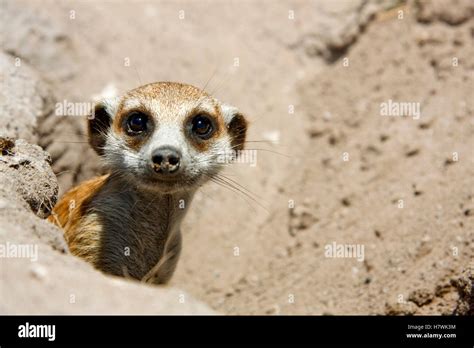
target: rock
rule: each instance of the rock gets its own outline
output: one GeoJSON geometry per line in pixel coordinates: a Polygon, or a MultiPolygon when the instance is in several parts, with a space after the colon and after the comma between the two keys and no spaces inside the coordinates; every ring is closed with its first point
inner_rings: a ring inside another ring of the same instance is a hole
{"type": "Polygon", "coordinates": [[[48,216],[58,197],[58,186],[56,178],[50,166],[51,162],[50,156],[37,145],[32,145],[21,139],[14,141],[10,138],[0,137],[0,141],[2,154],[0,158],[0,184],[7,190],[14,190],[29,206],[34,213],[43,219],[48,216]]]}
{"type": "Polygon", "coordinates": [[[35,216],[22,207],[15,206],[15,201],[12,202],[8,216],[0,214],[0,245],[32,245],[38,247],[38,263],[32,259],[7,257],[2,258],[0,265],[2,300],[0,304],[0,314],[169,314],[211,314],[216,313],[206,305],[194,299],[184,291],[171,287],[145,285],[133,280],[107,276],[94,269],[91,265],[80,259],[65,253],[60,253],[45,239],[39,237],[48,234],[61,236],[61,232],[55,226],[35,216]],[[32,233],[36,229],[38,233],[32,233]]]}
{"type": "Polygon", "coordinates": [[[29,260],[6,259],[4,267],[9,269],[2,273],[2,302],[0,306],[0,314],[150,314],[214,314],[215,312],[203,303],[194,299],[187,293],[177,288],[142,285],[138,282],[124,279],[118,279],[103,275],[81,260],[70,256],[62,256],[55,251],[44,252],[42,259],[49,264],[48,271],[32,271],[28,266],[29,260]]]}
{"type": "Polygon", "coordinates": [[[433,300],[434,296],[432,292],[427,289],[423,288],[424,289],[419,289],[412,291],[409,295],[408,300],[414,303],[420,307],[431,302],[433,300]]]}
{"type": "Polygon", "coordinates": [[[2,87],[0,91],[0,113],[1,117],[0,132],[0,136],[15,138],[22,138],[32,143],[36,143],[38,140],[36,129],[40,118],[52,113],[54,108],[53,101],[48,85],[41,80],[37,73],[22,60],[16,61],[14,57],[4,54],[0,52],[0,69],[3,75],[2,82],[2,87]]]}
{"type": "Polygon", "coordinates": [[[466,269],[460,277],[451,281],[452,285],[454,285],[458,291],[459,297],[456,308],[454,312],[455,315],[474,315],[474,275],[472,269],[466,269]]]}
{"type": "Polygon", "coordinates": [[[412,315],[416,313],[417,307],[414,303],[410,302],[402,303],[396,302],[394,303],[386,303],[385,308],[385,314],[388,315],[412,315]]]}
{"type": "Polygon", "coordinates": [[[421,22],[428,22],[441,21],[453,25],[457,25],[461,24],[474,16],[474,2],[470,0],[453,0],[449,1],[435,0],[415,0],[416,16],[417,20],[421,22]]]}
{"type": "Polygon", "coordinates": [[[37,278],[38,280],[42,280],[46,278],[48,273],[46,268],[38,264],[32,264],[30,271],[33,277],[37,278]]]}

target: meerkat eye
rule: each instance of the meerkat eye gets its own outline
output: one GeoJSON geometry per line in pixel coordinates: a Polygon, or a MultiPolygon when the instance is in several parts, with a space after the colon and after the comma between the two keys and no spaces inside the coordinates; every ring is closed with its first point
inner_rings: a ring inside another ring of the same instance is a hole
{"type": "Polygon", "coordinates": [[[131,112],[127,119],[127,132],[132,135],[136,135],[141,133],[147,130],[147,126],[148,116],[143,113],[139,112],[131,112]]]}
{"type": "Polygon", "coordinates": [[[214,128],[212,122],[209,117],[201,114],[196,116],[195,116],[192,121],[192,132],[200,138],[203,139],[208,139],[212,134],[214,130],[214,128]]]}

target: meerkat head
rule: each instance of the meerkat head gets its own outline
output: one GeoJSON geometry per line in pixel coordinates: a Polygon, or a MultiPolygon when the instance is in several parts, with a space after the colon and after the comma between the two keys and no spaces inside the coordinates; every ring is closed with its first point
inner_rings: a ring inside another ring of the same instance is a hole
{"type": "Polygon", "coordinates": [[[243,115],[234,107],[221,103],[198,88],[184,84],[165,82],[160,82],[143,86],[133,90],[121,97],[101,101],[95,107],[93,116],[88,121],[89,142],[96,152],[103,157],[110,170],[141,186],[166,193],[192,189],[205,182],[218,172],[222,165],[223,155],[233,154],[243,149],[247,130],[247,122],[243,115]]]}

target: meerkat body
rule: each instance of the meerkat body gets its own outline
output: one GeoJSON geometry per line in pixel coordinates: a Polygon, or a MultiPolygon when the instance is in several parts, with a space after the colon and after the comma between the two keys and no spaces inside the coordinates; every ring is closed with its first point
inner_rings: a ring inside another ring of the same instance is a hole
{"type": "Polygon", "coordinates": [[[122,97],[98,103],[88,125],[89,143],[103,159],[110,173],[85,182],[67,192],[54,208],[49,220],[62,228],[71,252],[93,264],[97,268],[107,273],[158,283],[166,283],[171,277],[175,269],[181,249],[181,223],[196,191],[201,185],[218,173],[222,165],[219,161],[223,154],[231,154],[243,148],[247,124],[245,119],[235,108],[222,104],[201,90],[189,85],[163,82],[146,85],[131,91],[122,97]]]}

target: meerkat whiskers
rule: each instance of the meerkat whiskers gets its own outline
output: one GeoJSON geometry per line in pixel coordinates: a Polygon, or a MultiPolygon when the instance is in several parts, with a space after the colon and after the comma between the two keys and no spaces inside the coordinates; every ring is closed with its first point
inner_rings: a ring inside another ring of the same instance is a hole
{"type": "Polygon", "coordinates": [[[246,118],[235,108],[219,102],[201,89],[189,85],[167,82],[161,82],[142,86],[127,93],[123,96],[102,100],[95,106],[93,116],[88,119],[88,142],[103,160],[108,173],[84,182],[66,193],[54,208],[49,220],[62,228],[71,253],[83,258],[105,273],[161,284],[169,281],[176,267],[181,248],[181,223],[198,188],[210,180],[254,200],[252,193],[231,179],[219,176],[219,172],[226,166],[218,160],[221,154],[244,149],[247,126],[246,118]]]}

